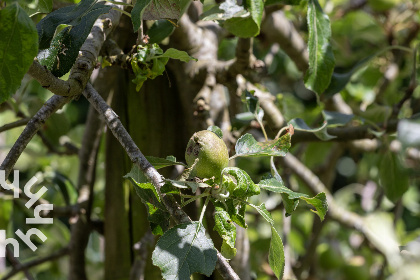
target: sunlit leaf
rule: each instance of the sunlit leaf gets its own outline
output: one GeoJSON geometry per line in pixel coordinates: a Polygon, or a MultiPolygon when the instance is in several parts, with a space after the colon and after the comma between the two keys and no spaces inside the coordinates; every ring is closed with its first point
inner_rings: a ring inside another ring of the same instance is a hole
{"type": "Polygon", "coordinates": [[[258,211],[261,216],[272,226],[274,225],[274,221],[271,215],[267,210],[265,205],[264,203],[259,206],[258,206],[251,204],[249,205],[251,206],[258,211]]]}
{"type": "Polygon", "coordinates": [[[173,48],[169,48],[161,55],[155,56],[155,58],[166,58],[177,59],[183,62],[188,62],[193,60],[196,61],[198,60],[188,55],[185,51],[181,51],[173,48]]]}
{"type": "Polygon", "coordinates": [[[278,279],[282,279],[283,277],[285,261],[284,250],[283,244],[281,238],[273,226],[271,228],[272,235],[270,244],[269,255],[269,264],[274,273],[278,279]]]}
{"type": "Polygon", "coordinates": [[[284,202],[286,211],[286,216],[290,216],[297,207],[298,199],[304,200],[307,203],[313,206],[317,210],[312,212],[316,213],[322,221],[326,214],[328,206],[327,204],[326,197],[324,193],[318,193],[315,197],[311,198],[306,194],[294,192],[286,187],[285,187],[283,182],[279,181],[274,178],[263,180],[257,184],[259,187],[273,192],[280,193],[284,202]]]}
{"type": "Polygon", "coordinates": [[[234,35],[240,37],[245,38],[254,37],[258,35],[260,31],[260,27],[264,8],[264,2],[261,0],[245,0],[245,7],[249,13],[249,16],[245,16],[245,15],[237,17],[233,17],[225,21],[223,25],[226,29],[234,35]]]}
{"type": "Polygon", "coordinates": [[[327,88],[330,83],[331,77],[332,76],[335,64],[335,60],[330,42],[331,36],[331,32],[330,21],[327,15],[322,10],[317,0],[308,0],[308,8],[307,17],[309,32],[308,46],[309,56],[309,68],[304,77],[306,87],[311,90],[319,94],[323,93],[327,88]]]}
{"type": "Polygon", "coordinates": [[[221,129],[217,126],[210,126],[206,129],[210,131],[211,131],[216,134],[219,138],[223,139],[223,133],[221,129]]]}
{"type": "Polygon", "coordinates": [[[210,276],[215,268],[217,257],[217,252],[211,239],[206,236],[204,228],[199,222],[193,222],[189,224],[179,224],[170,229],[163,234],[158,241],[152,256],[153,264],[161,268],[163,279],[173,279],[188,280],[193,273],[199,273],[210,276]]]}
{"type": "Polygon", "coordinates": [[[235,157],[241,156],[243,157],[258,156],[285,156],[287,153],[291,145],[291,137],[289,133],[288,133],[277,139],[264,142],[257,142],[254,137],[250,134],[246,134],[239,138],[235,146],[236,153],[235,157]]]}
{"type": "Polygon", "coordinates": [[[214,229],[217,231],[224,241],[225,247],[222,245],[222,253],[226,258],[230,259],[234,257],[236,253],[235,245],[236,237],[236,228],[231,218],[226,210],[220,207],[215,207],[215,212],[214,216],[215,224],[214,229]]]}
{"type": "Polygon", "coordinates": [[[235,184],[230,184],[228,190],[234,197],[241,198],[247,198],[260,193],[260,188],[255,184],[253,182],[249,175],[245,171],[240,169],[236,167],[227,167],[223,169],[222,173],[232,175],[235,179],[235,184]]]}

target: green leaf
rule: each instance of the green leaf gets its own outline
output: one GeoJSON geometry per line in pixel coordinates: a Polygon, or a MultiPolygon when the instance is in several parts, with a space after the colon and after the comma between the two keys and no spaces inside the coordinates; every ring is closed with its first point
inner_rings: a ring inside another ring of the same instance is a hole
{"type": "Polygon", "coordinates": [[[150,38],[149,43],[153,44],[154,43],[160,43],[166,38],[172,34],[175,29],[175,26],[169,21],[165,19],[161,19],[154,22],[152,26],[148,29],[147,34],[150,38]]]}
{"type": "Polygon", "coordinates": [[[244,228],[248,227],[245,221],[246,202],[242,201],[236,200],[229,198],[223,202],[212,199],[212,203],[213,203],[215,207],[219,207],[226,210],[231,218],[233,222],[234,222],[238,225],[244,228]]]}
{"type": "Polygon", "coordinates": [[[112,7],[101,2],[97,3],[97,0],[82,0],[79,4],[66,7],[57,10],[49,14],[38,23],[37,27],[39,38],[39,47],[42,51],[38,54],[38,58],[41,64],[46,66],[55,76],[60,77],[67,73],[70,70],[79,54],[80,49],[89,34],[94,23],[99,16],[108,12],[112,7]],[[69,25],[54,37],[57,27],[63,24],[69,25]]]}
{"type": "Polygon", "coordinates": [[[330,42],[331,36],[331,30],[329,18],[322,10],[317,0],[308,0],[308,7],[307,18],[309,30],[308,48],[309,54],[309,68],[305,75],[305,86],[309,89],[319,94],[323,93],[327,88],[330,83],[335,64],[335,60],[330,42]]]}
{"type": "Polygon", "coordinates": [[[0,10],[0,32],[1,36],[0,45],[0,103],[4,102],[12,96],[19,87],[23,78],[33,61],[38,51],[38,38],[34,23],[25,12],[17,3],[14,3],[0,10]]]}
{"type": "Polygon", "coordinates": [[[217,257],[217,252],[211,239],[206,236],[204,228],[199,222],[193,222],[189,224],[179,224],[170,229],[163,234],[158,241],[152,256],[153,264],[161,268],[163,279],[173,279],[188,280],[193,273],[200,273],[210,277],[215,268],[217,257]]]}
{"type": "Polygon", "coordinates": [[[318,138],[324,141],[327,141],[331,139],[336,138],[336,136],[331,136],[333,135],[328,134],[327,129],[328,122],[324,121],[322,126],[318,128],[310,128],[305,122],[305,121],[299,118],[297,118],[288,122],[288,124],[292,124],[295,130],[302,131],[310,132],[315,134],[318,138]]]}
{"type": "Polygon", "coordinates": [[[263,180],[257,184],[260,188],[277,193],[280,193],[285,204],[286,216],[290,216],[296,208],[297,206],[298,199],[304,200],[306,203],[310,204],[315,207],[316,211],[311,210],[319,216],[322,221],[326,214],[328,206],[327,204],[326,197],[324,193],[319,193],[314,197],[310,199],[308,195],[301,193],[293,192],[293,191],[285,187],[283,182],[279,181],[274,178],[269,179],[263,180]]]}
{"type": "MultiPolygon", "coordinates": [[[[261,0],[245,0],[246,8],[249,13],[248,17],[247,14],[238,17],[233,17],[226,20],[223,25],[229,32],[236,36],[244,38],[255,37],[260,33],[260,28],[264,6],[264,2],[261,0]]],[[[221,4],[220,8],[223,9],[221,4]]]]}
{"type": "Polygon", "coordinates": [[[134,31],[138,31],[140,27],[142,20],[156,20],[165,19],[178,20],[186,10],[190,4],[191,0],[140,0],[136,2],[136,3],[131,13],[134,31]]]}
{"type": "Polygon", "coordinates": [[[217,126],[210,126],[206,129],[210,131],[211,131],[216,134],[219,138],[223,139],[223,133],[221,129],[217,126]]]}
{"type": "Polygon", "coordinates": [[[222,255],[229,259],[233,258],[236,254],[235,244],[236,238],[236,228],[230,216],[227,211],[223,208],[219,207],[215,207],[215,212],[214,217],[215,223],[214,230],[216,230],[222,238],[224,246],[222,244],[222,255]]]}
{"type": "Polygon", "coordinates": [[[337,126],[341,126],[345,125],[351,121],[354,117],[354,115],[352,114],[345,114],[337,112],[326,111],[322,111],[322,114],[324,118],[328,125],[328,127],[337,126]]]}
{"type": "Polygon", "coordinates": [[[269,253],[269,264],[274,273],[278,279],[282,279],[283,277],[285,263],[284,250],[283,244],[281,238],[273,226],[271,228],[272,236],[270,244],[269,253]]]}
{"type": "Polygon", "coordinates": [[[5,2],[9,5],[12,3],[17,3],[24,9],[27,14],[31,17],[36,14],[41,13],[47,13],[51,12],[53,4],[53,0],[7,0],[5,2]]]}
{"type": "Polygon", "coordinates": [[[165,51],[166,52],[161,55],[155,57],[158,58],[164,58],[164,57],[173,59],[177,59],[181,61],[186,62],[192,61],[192,60],[196,61],[198,60],[188,55],[185,51],[181,51],[173,48],[169,48],[169,49],[165,51]]]}
{"type": "Polygon", "coordinates": [[[406,147],[420,147],[420,119],[416,119],[410,120],[404,119],[399,121],[397,129],[398,140],[406,147]]]}
{"type": "Polygon", "coordinates": [[[376,53],[361,60],[355,64],[349,72],[345,73],[337,73],[335,72],[332,74],[331,81],[328,87],[325,91],[324,94],[329,95],[333,95],[333,94],[341,92],[346,86],[350,81],[353,75],[360,70],[370,63],[372,59],[379,56],[385,52],[386,52],[392,49],[397,49],[400,47],[398,46],[392,46],[384,49],[376,53]]]}
{"type": "Polygon", "coordinates": [[[170,216],[162,202],[161,202],[158,194],[154,186],[150,183],[148,183],[146,178],[137,166],[134,164],[130,172],[123,177],[127,179],[132,183],[137,194],[145,205],[148,211],[148,218],[153,234],[158,235],[162,234],[166,231],[169,226],[169,220],[170,216]]]}
{"type": "Polygon", "coordinates": [[[146,8],[152,1],[153,0],[139,0],[138,2],[137,0],[131,12],[131,17],[134,31],[137,32],[141,25],[141,23],[143,19],[143,15],[146,8]]]}
{"type": "Polygon", "coordinates": [[[292,124],[295,130],[302,131],[310,132],[315,134],[318,138],[324,141],[327,141],[337,137],[328,134],[327,129],[328,127],[332,127],[345,125],[353,119],[355,115],[351,115],[343,114],[338,112],[322,111],[322,113],[324,120],[323,125],[317,128],[311,128],[307,125],[305,121],[299,118],[293,119],[287,123],[292,124]]]}
{"type": "Polygon", "coordinates": [[[291,137],[289,133],[288,133],[277,139],[264,142],[257,142],[254,137],[250,134],[246,134],[239,138],[235,146],[236,153],[234,157],[243,156],[243,157],[264,156],[285,156],[291,146],[291,137]]]}
{"type": "Polygon", "coordinates": [[[220,4],[213,7],[207,11],[200,15],[200,19],[204,21],[215,20],[226,20],[235,17],[239,17],[244,15],[248,13],[247,12],[244,8],[244,7],[237,5],[236,1],[234,0],[226,0],[226,1],[220,4]]]}
{"type": "Polygon", "coordinates": [[[169,156],[165,159],[157,157],[150,156],[146,156],[146,158],[155,168],[156,169],[160,169],[166,167],[175,165],[179,165],[186,166],[185,164],[181,162],[177,162],[175,157],[171,156],[169,156]]]}
{"type": "Polygon", "coordinates": [[[320,217],[321,221],[324,220],[328,207],[328,206],[325,193],[321,192],[314,197],[313,198],[305,197],[301,197],[299,198],[305,201],[309,204],[313,206],[316,210],[311,209],[311,211],[318,215],[320,217]]]}
{"type": "Polygon", "coordinates": [[[235,184],[229,184],[229,188],[228,190],[234,197],[239,198],[247,198],[260,193],[260,188],[254,183],[250,177],[245,171],[240,169],[236,167],[227,167],[223,169],[222,174],[228,174],[234,177],[236,181],[235,184]]]}
{"type": "Polygon", "coordinates": [[[409,177],[406,169],[402,165],[397,156],[397,155],[389,151],[381,156],[379,168],[379,176],[381,185],[384,189],[385,194],[387,198],[394,202],[401,198],[402,195],[408,190],[409,182],[409,177]]]}
{"type": "Polygon", "coordinates": [[[252,204],[248,204],[252,207],[255,208],[264,219],[272,226],[274,225],[274,221],[271,215],[267,210],[264,203],[259,206],[258,206],[252,204]]]}

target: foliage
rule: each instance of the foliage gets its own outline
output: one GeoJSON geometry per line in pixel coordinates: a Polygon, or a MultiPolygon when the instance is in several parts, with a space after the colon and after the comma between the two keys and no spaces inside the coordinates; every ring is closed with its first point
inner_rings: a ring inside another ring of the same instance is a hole
{"type": "MultiPolygon", "coordinates": [[[[199,273],[213,278],[220,251],[237,273],[249,273],[244,277],[259,279],[408,279],[419,272],[420,200],[419,182],[420,106],[419,3],[406,0],[333,1],[302,0],[201,0],[139,0],[129,4],[113,1],[101,2],[97,0],[65,1],[8,0],[0,4],[0,153],[3,168],[20,169],[21,189],[35,175],[39,180],[34,192],[45,186],[48,190],[42,198],[54,206],[54,224],[37,225],[49,240],[43,243],[35,238],[39,251],[33,252],[21,242],[19,263],[30,264],[39,259],[42,264],[27,270],[37,279],[80,279],[80,270],[92,279],[115,279],[117,274],[125,279],[139,273],[146,278],[189,279],[199,273]],[[111,141],[112,134],[99,128],[96,136],[90,134],[92,114],[88,112],[88,100],[77,97],[46,120],[33,116],[51,95],[50,84],[34,82],[27,73],[38,79],[30,67],[37,60],[43,67],[37,70],[46,76],[57,77],[69,87],[83,82],[74,67],[77,59],[88,59],[95,56],[92,66],[99,70],[90,78],[111,82],[95,85],[107,99],[134,141],[146,156],[147,170],[141,170],[130,153],[139,153],[138,149],[127,150],[131,157],[125,159],[111,141]],[[188,166],[179,160],[184,154],[184,143],[193,132],[206,128],[215,133],[230,151],[229,166],[214,174],[210,172],[204,177],[196,177],[193,171],[197,161],[188,166]],[[119,26],[110,26],[110,35],[100,32],[103,48],[97,55],[83,49],[85,42],[95,39],[92,30],[110,22],[105,13],[123,13],[119,26]],[[177,223],[168,201],[185,211],[193,221],[177,223]],[[33,129],[33,138],[27,146],[20,143],[26,118],[32,118],[24,131],[33,129]],[[93,157],[85,159],[83,146],[98,143],[93,157]],[[249,264],[239,265],[246,244],[250,243],[249,264]],[[157,242],[141,238],[149,227],[157,242]],[[44,261],[41,257],[55,254],[61,248],[66,249],[62,255],[44,261]],[[9,154],[19,153],[19,160],[10,166],[9,154]],[[159,171],[159,180],[149,180],[154,168],[159,171]],[[79,245],[84,258],[72,253],[79,245]],[[76,256],[81,260],[82,266],[74,270],[76,256]],[[111,272],[112,262],[122,266],[111,272]],[[33,127],[36,121],[41,121],[37,132],[33,127]],[[75,243],[81,231],[87,234],[75,243]],[[79,165],[88,167],[78,174],[79,165]],[[89,186],[82,180],[94,180],[89,186]],[[114,255],[109,255],[109,248],[114,248],[114,255]]],[[[17,229],[27,232],[32,226],[25,223],[35,213],[25,207],[26,199],[16,199],[0,188],[0,230],[6,230],[9,239],[17,229]]],[[[25,278],[23,267],[8,256],[7,262],[0,262],[0,277],[25,278]]]]}

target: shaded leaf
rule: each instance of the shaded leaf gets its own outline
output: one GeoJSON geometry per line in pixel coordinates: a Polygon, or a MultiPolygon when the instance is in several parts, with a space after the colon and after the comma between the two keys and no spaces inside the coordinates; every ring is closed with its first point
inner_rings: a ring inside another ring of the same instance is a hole
{"type": "Polygon", "coordinates": [[[137,166],[134,165],[129,173],[123,177],[130,180],[137,194],[141,199],[146,206],[148,213],[148,218],[153,234],[158,235],[162,234],[166,231],[169,226],[169,220],[170,216],[162,202],[161,202],[158,194],[154,186],[150,183],[148,183],[146,178],[137,166]]]}
{"type": "Polygon", "coordinates": [[[306,73],[304,79],[306,87],[311,90],[319,94],[323,93],[327,88],[330,83],[335,64],[335,60],[330,42],[331,36],[331,30],[329,18],[322,10],[317,0],[308,0],[308,8],[307,17],[309,32],[308,46],[309,56],[309,68],[306,73]]]}
{"type": "Polygon", "coordinates": [[[394,46],[392,46],[384,49],[376,53],[361,60],[355,64],[349,72],[345,73],[337,73],[335,72],[332,74],[331,81],[328,87],[324,92],[324,94],[329,95],[333,95],[333,94],[341,92],[346,86],[350,81],[353,75],[361,69],[370,63],[373,58],[377,57],[385,52],[398,47],[394,46]]]}
{"type": "Polygon", "coordinates": [[[409,182],[409,177],[406,169],[403,168],[402,164],[399,160],[397,155],[389,151],[381,156],[379,168],[379,176],[381,185],[384,189],[385,194],[387,198],[394,202],[401,198],[402,195],[408,190],[409,182]]]}
{"type": "Polygon", "coordinates": [[[295,130],[304,131],[314,133],[320,140],[327,141],[337,137],[328,134],[327,129],[329,127],[340,126],[345,125],[353,119],[355,115],[351,115],[343,114],[338,112],[322,111],[322,116],[323,114],[324,120],[323,125],[317,128],[311,128],[307,125],[305,121],[299,118],[293,119],[287,123],[292,124],[295,130]]]}
{"type": "Polygon", "coordinates": [[[234,157],[243,156],[285,156],[287,153],[291,145],[291,137],[289,133],[288,133],[277,139],[264,142],[257,142],[254,137],[250,134],[246,134],[239,138],[235,146],[236,153],[234,157]]]}
{"type": "Polygon", "coordinates": [[[254,183],[250,177],[245,171],[240,169],[236,167],[227,167],[223,169],[222,174],[229,174],[235,178],[235,184],[229,184],[227,187],[232,196],[239,198],[247,198],[260,193],[260,188],[254,183]]]}
{"type": "Polygon", "coordinates": [[[143,0],[141,1],[137,1],[131,13],[133,25],[134,30],[137,31],[140,27],[142,20],[150,20],[171,19],[177,21],[182,15],[188,7],[191,1],[191,0],[143,0]]]}
{"type": "Polygon", "coordinates": [[[221,129],[217,126],[210,126],[206,129],[210,131],[211,131],[216,134],[219,138],[223,139],[223,133],[221,129]]]}
{"type": "Polygon", "coordinates": [[[55,76],[60,77],[67,73],[73,65],[79,54],[80,49],[89,34],[94,23],[99,16],[108,12],[112,7],[96,0],[82,0],[79,4],[61,8],[49,14],[38,23],[37,27],[39,38],[39,47],[42,51],[37,56],[41,64],[47,67],[55,76]],[[69,26],[61,31],[55,36],[56,28],[64,24],[69,26]]]}
{"type": "Polygon", "coordinates": [[[271,228],[272,236],[270,244],[269,253],[269,264],[274,273],[278,279],[282,279],[283,277],[285,263],[284,250],[283,244],[281,238],[273,226],[271,228]]]}
{"type": "Polygon", "coordinates": [[[157,157],[150,156],[146,156],[146,159],[156,168],[154,169],[158,169],[166,167],[175,165],[179,165],[186,166],[185,164],[181,162],[177,162],[175,157],[171,156],[169,156],[165,159],[157,157]]]}
{"type": "Polygon", "coordinates": [[[236,238],[236,228],[231,218],[226,210],[220,207],[215,207],[215,212],[214,217],[215,223],[214,230],[216,230],[223,239],[222,252],[223,256],[229,259],[233,258],[236,254],[235,244],[236,238]]]}
{"type": "Polygon", "coordinates": [[[21,84],[22,79],[32,63],[38,51],[38,38],[35,26],[33,22],[21,7],[16,3],[14,3],[0,10],[0,32],[1,36],[0,45],[0,103],[4,102],[14,94],[21,84]]]}
{"type": "Polygon", "coordinates": [[[337,112],[325,111],[326,110],[322,111],[322,113],[323,116],[328,125],[328,127],[335,126],[341,126],[345,125],[351,121],[354,117],[354,115],[352,114],[345,114],[337,112]]]}
{"type": "Polygon", "coordinates": [[[199,222],[194,222],[189,224],[179,224],[170,229],[163,234],[158,241],[152,256],[153,264],[161,268],[163,279],[177,279],[188,280],[193,273],[199,273],[210,276],[215,268],[217,257],[217,252],[211,239],[206,236],[204,228],[199,222]]]}
{"type": "Polygon", "coordinates": [[[172,34],[175,29],[175,26],[169,21],[165,19],[161,19],[154,22],[152,26],[148,29],[147,34],[150,38],[149,43],[153,44],[154,43],[159,43],[172,34]]]}
{"type": "Polygon", "coordinates": [[[283,182],[279,181],[274,178],[270,179],[262,180],[257,184],[259,187],[273,192],[280,193],[285,204],[286,216],[290,216],[297,206],[298,199],[304,200],[306,203],[310,204],[315,207],[316,211],[311,210],[318,215],[322,221],[326,214],[328,207],[325,194],[321,193],[317,194],[315,197],[311,198],[307,195],[302,193],[293,192],[293,191],[285,187],[283,182]]]}
{"type": "Polygon", "coordinates": [[[151,0],[139,0],[141,1],[136,1],[136,2],[131,12],[131,17],[134,31],[137,32],[141,25],[141,23],[143,19],[143,15],[147,6],[153,1],[151,0]]]}
{"type": "Polygon", "coordinates": [[[314,133],[318,138],[324,141],[325,141],[332,139],[337,137],[335,136],[329,135],[327,131],[327,127],[328,123],[324,121],[322,126],[318,128],[310,128],[305,122],[305,121],[299,118],[297,118],[288,122],[288,124],[292,124],[295,130],[310,132],[314,133]]]}

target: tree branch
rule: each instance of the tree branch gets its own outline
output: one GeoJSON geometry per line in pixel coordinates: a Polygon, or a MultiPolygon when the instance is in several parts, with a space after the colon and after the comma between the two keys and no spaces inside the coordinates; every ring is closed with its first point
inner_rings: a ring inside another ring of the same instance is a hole
{"type": "Polygon", "coordinates": [[[95,109],[90,106],[87,121],[84,133],[83,140],[79,154],[79,163],[80,161],[78,183],[77,185],[79,196],[77,201],[81,211],[72,219],[73,223],[71,226],[70,255],[69,279],[80,280],[87,279],[85,264],[85,251],[89,238],[91,230],[90,219],[94,195],[93,189],[95,178],[97,158],[99,147],[104,125],[103,121],[99,118],[95,109]]]}
{"type": "Polygon", "coordinates": [[[392,257],[394,260],[400,257],[392,255],[398,248],[385,243],[371,230],[363,217],[353,212],[346,210],[336,203],[331,193],[315,174],[296,158],[292,154],[288,153],[284,158],[280,158],[285,166],[291,169],[293,173],[297,176],[315,193],[324,192],[328,203],[328,215],[334,220],[348,227],[358,230],[378,249],[378,251],[388,257],[392,257]]]}
{"type": "Polygon", "coordinates": [[[55,252],[50,255],[43,258],[38,258],[32,261],[23,264],[19,264],[12,269],[6,276],[2,278],[2,280],[6,280],[11,278],[18,273],[24,271],[26,271],[31,268],[37,266],[46,262],[52,261],[62,257],[68,254],[69,252],[69,247],[65,247],[55,252]]]}
{"type": "MultiPolygon", "coordinates": [[[[161,193],[161,188],[164,184],[164,179],[152,165],[147,160],[144,156],[122,124],[118,117],[115,113],[102,98],[90,84],[88,84],[83,94],[104,119],[108,127],[120,143],[127,153],[132,162],[139,167],[148,180],[148,181],[152,183],[160,196],[163,203],[173,218],[178,223],[189,223],[192,221],[188,216],[180,207],[173,197],[165,194],[161,193]]],[[[216,267],[222,275],[224,275],[225,279],[239,279],[239,278],[230,266],[225,258],[218,252],[218,258],[216,267]]]]}
{"type": "Polygon", "coordinates": [[[57,96],[52,96],[30,120],[24,130],[16,141],[4,160],[0,167],[0,170],[5,170],[5,178],[7,179],[21,154],[33,137],[49,117],[55,112],[59,109],[71,99],[69,97],[57,96]]]}
{"type": "Polygon", "coordinates": [[[0,133],[17,127],[25,125],[29,122],[30,118],[24,118],[19,120],[18,120],[14,122],[7,124],[4,125],[0,127],[0,133]]]}

